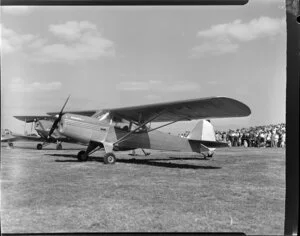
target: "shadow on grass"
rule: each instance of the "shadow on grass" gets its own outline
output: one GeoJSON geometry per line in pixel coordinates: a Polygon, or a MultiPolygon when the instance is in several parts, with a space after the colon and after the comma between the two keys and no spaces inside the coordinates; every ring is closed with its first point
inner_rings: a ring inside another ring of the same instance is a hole
{"type": "MultiPolygon", "coordinates": [[[[19,146],[9,147],[1,146],[1,148],[12,149],[23,150],[21,149],[31,150],[35,150],[40,152],[45,151],[56,150],[56,148],[55,147],[51,148],[52,147],[45,147],[41,149],[43,150],[36,150],[38,149],[34,146],[19,146]]],[[[79,148],[64,148],[61,150],[57,150],[60,151],[76,150],[77,150],[81,149],[79,148]]]]}
{"type": "MultiPolygon", "coordinates": [[[[117,159],[117,162],[120,163],[132,164],[141,165],[147,165],[159,167],[173,168],[188,169],[221,169],[221,167],[215,166],[195,165],[189,164],[185,164],[166,162],[161,162],[162,161],[179,160],[200,160],[197,158],[184,158],[172,157],[174,158],[166,159],[134,159],[136,158],[130,159],[117,159]],[[160,162],[155,162],[157,161],[161,161],[160,162]]],[[[75,158],[77,159],[77,155],[67,154],[45,154],[45,155],[61,157],[75,158]]],[[[88,161],[92,161],[103,162],[103,158],[99,157],[90,157],[88,161]]],[[[81,163],[78,160],[55,160],[55,162],[77,162],[81,163]]]]}
{"type": "MultiPolygon", "coordinates": [[[[161,167],[173,168],[190,169],[219,169],[222,167],[212,166],[204,166],[187,164],[183,164],[167,162],[155,162],[161,160],[166,161],[173,160],[171,159],[148,159],[143,160],[131,159],[118,159],[118,162],[125,163],[141,165],[147,165],[161,167]]],[[[184,157],[183,160],[186,160],[184,157]]],[[[178,160],[177,158],[176,160],[178,160]]]]}

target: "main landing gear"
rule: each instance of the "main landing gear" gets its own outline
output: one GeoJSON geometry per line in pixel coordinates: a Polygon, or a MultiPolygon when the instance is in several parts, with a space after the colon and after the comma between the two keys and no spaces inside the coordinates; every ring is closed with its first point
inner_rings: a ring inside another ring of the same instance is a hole
{"type": "MultiPolygon", "coordinates": [[[[108,153],[106,153],[103,158],[104,162],[104,164],[115,164],[116,162],[116,158],[114,154],[115,153],[110,152],[108,153]]],[[[77,157],[80,162],[84,162],[88,160],[89,158],[89,157],[86,151],[82,150],[78,152],[77,157]]]]}
{"type": "Polygon", "coordinates": [[[8,146],[11,148],[15,147],[14,146],[14,144],[10,142],[9,141],[8,146]]]}
{"type": "MultiPolygon", "coordinates": [[[[88,161],[89,157],[89,155],[102,148],[103,148],[103,145],[96,142],[90,142],[88,147],[86,151],[84,150],[79,151],[77,155],[77,157],[78,161],[83,162],[88,161]]],[[[104,162],[104,164],[115,164],[116,162],[116,157],[114,153],[113,152],[109,152],[105,154],[103,158],[104,162]]]]}

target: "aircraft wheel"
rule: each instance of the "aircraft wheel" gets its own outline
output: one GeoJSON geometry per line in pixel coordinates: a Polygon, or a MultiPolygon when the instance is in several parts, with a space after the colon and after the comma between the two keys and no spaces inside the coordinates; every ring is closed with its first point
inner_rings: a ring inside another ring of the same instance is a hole
{"type": "Polygon", "coordinates": [[[115,164],[116,160],[116,158],[114,154],[112,153],[106,153],[104,156],[104,163],[107,164],[115,164]]]}
{"type": "Polygon", "coordinates": [[[79,151],[77,155],[78,161],[84,162],[88,160],[88,154],[87,156],[86,151],[82,150],[80,151],[79,151]]]}
{"type": "Polygon", "coordinates": [[[37,143],[37,149],[40,150],[42,149],[43,145],[39,143],[38,145],[37,143]]]}
{"type": "Polygon", "coordinates": [[[214,154],[214,152],[209,152],[207,156],[208,158],[212,158],[214,154]]]}
{"type": "Polygon", "coordinates": [[[62,143],[61,145],[60,143],[56,145],[56,150],[62,150],[62,143]]]}
{"type": "Polygon", "coordinates": [[[14,147],[14,144],[12,143],[8,143],[8,146],[12,148],[14,147]]]}

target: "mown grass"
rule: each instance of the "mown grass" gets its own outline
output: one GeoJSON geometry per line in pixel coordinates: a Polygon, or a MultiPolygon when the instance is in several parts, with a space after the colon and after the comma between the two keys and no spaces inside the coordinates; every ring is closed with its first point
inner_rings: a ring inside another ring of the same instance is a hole
{"type": "Polygon", "coordinates": [[[99,232],[141,231],[146,232],[161,231],[166,232],[183,231],[196,232],[194,231],[243,232],[250,234],[283,235],[285,187],[285,152],[281,149],[232,148],[224,149],[218,149],[213,159],[208,161],[203,160],[201,156],[193,154],[152,151],[151,155],[146,158],[142,156],[135,157],[129,156],[127,152],[117,154],[119,161],[116,165],[103,165],[101,152],[94,153],[92,160],[84,163],[77,162],[76,158],[77,150],[67,150],[57,151],[53,149],[39,151],[17,147],[13,149],[2,148],[1,195],[1,205],[2,233],[63,232],[99,232]]]}

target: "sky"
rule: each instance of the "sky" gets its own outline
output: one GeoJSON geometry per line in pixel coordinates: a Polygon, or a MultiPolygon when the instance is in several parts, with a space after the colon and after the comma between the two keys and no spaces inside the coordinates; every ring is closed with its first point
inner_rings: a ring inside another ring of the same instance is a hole
{"type": "MultiPolygon", "coordinates": [[[[1,128],[7,128],[15,132],[24,132],[24,123],[13,118],[14,115],[42,115],[52,111],[59,111],[68,95],[72,94],[65,110],[79,110],[112,108],[215,96],[224,96],[236,99],[248,105],[253,113],[249,117],[239,118],[215,119],[211,121],[217,130],[224,130],[285,122],[286,62],[286,22],[284,6],[284,0],[249,0],[248,4],[241,6],[43,6],[1,7],[1,128]]],[[[161,129],[175,134],[192,129],[197,121],[179,122],[161,129]]]]}

